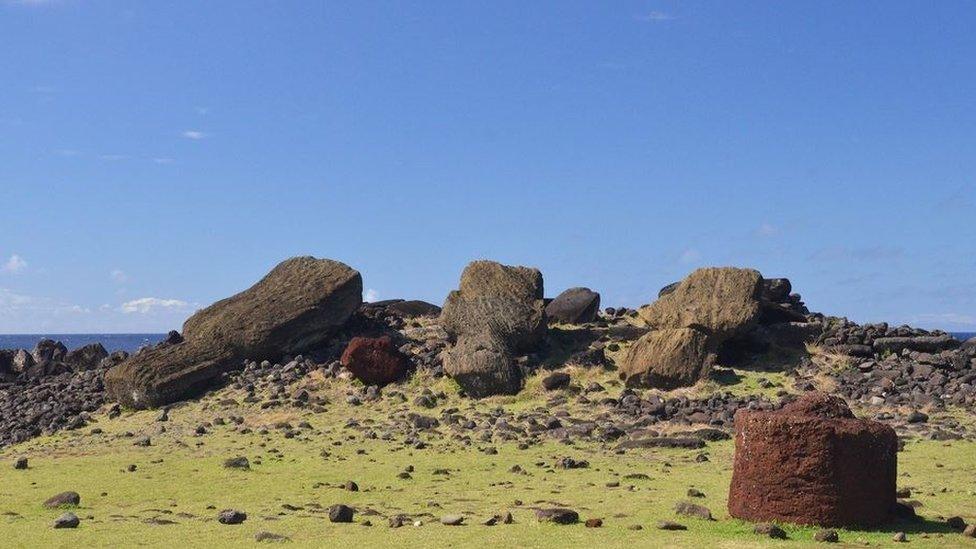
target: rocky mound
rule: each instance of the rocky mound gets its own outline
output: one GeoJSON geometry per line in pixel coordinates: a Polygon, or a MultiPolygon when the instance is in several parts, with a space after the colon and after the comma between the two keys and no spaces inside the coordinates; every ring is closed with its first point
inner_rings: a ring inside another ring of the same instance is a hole
{"type": "Polygon", "coordinates": [[[811,393],[775,412],[741,410],[735,414],[735,459],[729,498],[729,513],[734,517],[751,521],[777,521],[828,526],[870,527],[886,521],[896,502],[896,468],[897,436],[892,428],[877,422],[856,419],[844,400],[818,393],[811,393]]]}
{"type": "Polygon", "coordinates": [[[733,268],[704,268],[695,271],[680,283],[665,288],[657,301],[639,310],[640,318],[654,330],[641,338],[630,351],[620,368],[621,376],[629,385],[670,389],[693,384],[707,374],[722,343],[745,333],[757,325],[761,309],[762,278],[757,270],[733,268]]]}
{"type": "Polygon", "coordinates": [[[885,323],[859,325],[844,318],[827,318],[823,320],[825,327],[816,343],[829,352],[864,358],[876,357],[881,358],[891,355],[899,355],[909,353],[920,353],[937,354],[958,349],[962,343],[945,332],[923,330],[906,326],[892,327],[885,323]]]}
{"type": "Polygon", "coordinates": [[[444,371],[456,380],[469,396],[478,397],[516,393],[521,387],[521,373],[514,361],[515,354],[532,349],[541,343],[546,333],[546,317],[544,305],[542,273],[536,268],[506,266],[492,261],[475,261],[467,266],[462,274],[459,289],[450,293],[442,310],[441,324],[455,344],[444,354],[444,371]]]}
{"type": "MultiPolygon", "coordinates": [[[[124,360],[128,355],[123,352],[116,352],[91,367],[85,365],[76,371],[62,371],[56,374],[39,376],[22,373],[18,376],[0,380],[0,447],[24,441],[42,434],[48,434],[64,429],[77,429],[87,425],[91,414],[101,407],[105,402],[103,375],[107,369],[124,360]]],[[[10,353],[0,353],[0,357],[10,353]]]]}
{"type": "Polygon", "coordinates": [[[117,401],[136,408],[154,407],[178,400],[209,385],[224,372],[242,367],[244,358],[259,360],[271,359],[319,345],[328,340],[361,305],[362,283],[360,274],[345,264],[332,260],[301,257],[284,261],[250,289],[214,304],[192,316],[184,325],[183,343],[146,350],[105,374],[105,384],[110,396],[117,401]]]}

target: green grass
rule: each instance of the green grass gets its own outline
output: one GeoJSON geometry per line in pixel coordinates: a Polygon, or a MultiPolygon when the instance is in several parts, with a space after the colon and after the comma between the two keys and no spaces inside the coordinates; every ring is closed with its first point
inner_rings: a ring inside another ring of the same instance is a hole
{"type": "MultiPolygon", "coordinates": [[[[325,547],[503,547],[813,547],[813,529],[787,526],[791,541],[764,540],[753,534],[751,525],[727,517],[726,494],[731,473],[731,442],[709,444],[710,462],[696,463],[694,451],[645,450],[619,455],[599,445],[550,442],[519,451],[514,443],[493,441],[498,455],[487,455],[478,449],[489,444],[465,445],[449,436],[423,436],[430,446],[420,451],[397,443],[366,439],[344,425],[348,418],[381,420],[397,409],[409,409],[414,394],[426,384],[420,377],[402,388],[408,394],[408,404],[377,403],[350,408],[341,397],[345,382],[321,382],[321,388],[335,403],[323,414],[294,411],[266,412],[250,407],[219,408],[216,396],[172,410],[170,423],[154,423],[155,412],[130,413],[113,421],[99,415],[100,436],[76,431],[42,438],[0,452],[0,545],[7,547],[137,547],[141,546],[222,547],[254,546],[254,533],[265,530],[291,537],[293,546],[325,547]],[[63,511],[44,509],[41,502],[64,489],[81,493],[81,526],[75,530],[53,530],[50,523],[63,511]],[[582,518],[604,518],[603,529],[539,524],[531,513],[534,506],[568,506],[580,512],[582,518]],[[694,486],[708,497],[695,501],[708,506],[718,520],[709,522],[674,515],[672,508],[694,486]],[[246,435],[218,425],[205,437],[192,437],[192,429],[205,418],[242,414],[254,431],[246,435]],[[314,429],[290,440],[274,429],[264,436],[257,429],[281,420],[310,422],[314,429]],[[356,524],[331,524],[324,510],[336,502],[357,507],[356,524]],[[215,520],[218,510],[231,507],[248,513],[249,519],[240,526],[223,526],[215,520]],[[420,519],[425,525],[390,529],[385,518],[401,512],[420,519]],[[553,470],[547,465],[564,456],[590,461],[587,469],[553,470]],[[251,471],[225,470],[222,460],[242,454],[252,461],[251,471]],[[482,519],[506,511],[514,513],[514,525],[480,526],[482,519]],[[666,518],[689,526],[686,532],[662,532],[653,526],[666,518]],[[440,515],[466,515],[469,525],[451,528],[438,523],[440,515]],[[153,447],[135,447],[126,432],[151,435],[153,447]],[[10,463],[20,454],[30,457],[31,469],[15,472],[10,463]],[[351,479],[361,490],[353,494],[335,486],[351,479]],[[415,467],[412,480],[396,478],[409,464],[415,467]],[[650,480],[627,480],[630,473],[646,473],[650,480]],[[175,521],[171,526],[144,522],[152,518],[175,521]],[[508,472],[517,463],[529,474],[508,472]],[[283,504],[305,507],[298,511],[285,511],[283,504]],[[137,472],[125,472],[130,463],[138,466],[137,472]],[[438,469],[449,469],[450,475],[433,474],[438,469]]],[[[910,442],[900,457],[899,485],[911,488],[921,514],[930,520],[957,514],[976,521],[976,442],[910,442]]],[[[892,533],[901,527],[910,533],[911,547],[974,546],[971,542],[931,521],[918,532],[906,525],[875,532],[840,531],[842,542],[851,546],[890,546],[892,533]]],[[[471,402],[451,397],[445,405],[486,410],[501,405],[524,408],[534,401],[526,396],[471,402]]],[[[526,394],[539,395],[532,384],[526,394]]]]}

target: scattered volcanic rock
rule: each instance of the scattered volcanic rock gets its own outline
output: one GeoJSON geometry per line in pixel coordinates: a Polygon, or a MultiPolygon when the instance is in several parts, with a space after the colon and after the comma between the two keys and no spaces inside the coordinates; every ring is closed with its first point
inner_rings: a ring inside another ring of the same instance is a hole
{"type": "Polygon", "coordinates": [[[742,410],[735,414],[735,450],[734,467],[729,499],[729,512],[733,517],[753,521],[779,521],[827,526],[871,526],[885,521],[895,502],[897,436],[892,428],[877,422],[856,419],[842,399],[818,393],[808,393],[795,402],[775,412],[742,410]]]}
{"type": "Polygon", "coordinates": [[[707,375],[715,356],[709,349],[709,336],[696,328],[679,328],[653,331],[644,335],[633,344],[619,366],[620,377],[625,380],[628,386],[650,387],[668,389],[692,385],[707,375]]]}
{"type": "Polygon", "coordinates": [[[228,509],[221,511],[218,515],[218,522],[227,525],[237,525],[243,523],[247,518],[247,514],[238,510],[228,509]]]}
{"type": "Polygon", "coordinates": [[[538,521],[543,522],[551,522],[556,524],[567,525],[579,522],[579,514],[574,510],[563,508],[548,508],[544,509],[535,509],[535,515],[538,521]]]}
{"type": "Polygon", "coordinates": [[[547,305],[545,311],[549,319],[568,324],[581,324],[591,322],[595,319],[600,307],[600,294],[587,288],[578,287],[569,289],[561,293],[547,305]]]}
{"type": "Polygon", "coordinates": [[[53,496],[44,502],[43,506],[47,508],[56,508],[66,506],[78,506],[80,503],[80,496],[77,492],[71,491],[66,491],[53,496]]]}
{"type": "Polygon", "coordinates": [[[53,526],[56,529],[70,529],[79,527],[80,522],[79,518],[73,513],[67,512],[55,519],[53,526]]]}
{"type": "Polygon", "coordinates": [[[355,511],[350,507],[343,504],[337,504],[331,506],[328,511],[329,520],[334,523],[349,523],[353,522],[354,513],[355,511]]]}
{"type": "Polygon", "coordinates": [[[828,529],[819,530],[815,533],[813,537],[815,541],[823,543],[835,543],[839,542],[839,535],[837,531],[828,529]]]}
{"type": "Polygon", "coordinates": [[[229,458],[225,460],[223,464],[224,468],[233,469],[240,469],[245,470],[250,469],[250,464],[249,459],[243,456],[238,456],[240,457],[229,458]]]}
{"type": "Polygon", "coordinates": [[[329,340],[361,305],[362,279],[358,272],[340,262],[309,257],[299,257],[284,261],[250,289],[216,303],[192,316],[183,326],[183,343],[144,350],[105,374],[106,389],[115,400],[136,408],[155,407],[181,399],[210,385],[224,372],[241,367],[244,358],[256,360],[273,359],[287,353],[297,353],[329,340]]]}
{"type": "Polygon", "coordinates": [[[366,385],[377,385],[382,386],[401,379],[407,374],[409,362],[406,357],[402,354],[389,336],[383,336],[378,338],[360,337],[354,337],[347,346],[341,357],[340,363],[366,385]]]}
{"type": "Polygon", "coordinates": [[[704,506],[688,502],[679,502],[675,507],[675,512],[680,515],[694,517],[706,520],[714,520],[710,510],[704,506]]]}
{"type": "MultiPolygon", "coordinates": [[[[103,369],[69,372],[66,366],[63,371],[52,375],[33,376],[26,373],[7,380],[8,385],[0,384],[0,446],[24,441],[39,435],[65,429],[76,429],[87,425],[91,413],[98,409],[105,401],[102,379],[103,369]]],[[[26,353],[17,352],[23,356],[31,357],[26,353]]]]}
{"type": "Polygon", "coordinates": [[[464,517],[460,515],[444,515],[440,520],[441,524],[448,526],[458,526],[462,525],[464,521],[464,517]]]}
{"type": "Polygon", "coordinates": [[[787,539],[787,534],[782,528],[772,523],[762,523],[755,525],[754,530],[753,530],[755,534],[774,539],[787,539]]]}

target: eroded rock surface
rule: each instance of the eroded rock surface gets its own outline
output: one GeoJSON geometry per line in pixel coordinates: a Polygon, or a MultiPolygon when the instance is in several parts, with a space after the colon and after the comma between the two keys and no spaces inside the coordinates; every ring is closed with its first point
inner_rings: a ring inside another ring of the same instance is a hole
{"type": "Polygon", "coordinates": [[[521,386],[521,374],[513,359],[516,353],[532,349],[541,343],[546,333],[546,318],[543,295],[543,279],[540,270],[526,267],[512,267],[489,261],[475,261],[467,266],[462,274],[459,289],[449,294],[440,317],[442,325],[455,344],[444,356],[444,371],[455,379],[470,396],[479,397],[517,392],[521,386]]]}
{"type": "Polygon", "coordinates": [[[296,353],[327,341],[361,305],[363,280],[357,271],[340,262],[309,257],[300,257],[284,261],[251,288],[196,313],[184,325],[183,342],[143,351],[105,374],[106,389],[113,399],[136,408],[155,407],[181,399],[209,385],[223,373],[241,367],[244,359],[272,359],[287,353],[296,353]]]}
{"type": "Polygon", "coordinates": [[[735,414],[735,452],[733,476],[729,496],[729,512],[733,517],[756,522],[777,521],[835,527],[870,527],[886,521],[896,502],[896,466],[897,436],[892,428],[878,422],[856,419],[843,399],[819,393],[811,393],[775,412],[741,410],[735,414]]]}

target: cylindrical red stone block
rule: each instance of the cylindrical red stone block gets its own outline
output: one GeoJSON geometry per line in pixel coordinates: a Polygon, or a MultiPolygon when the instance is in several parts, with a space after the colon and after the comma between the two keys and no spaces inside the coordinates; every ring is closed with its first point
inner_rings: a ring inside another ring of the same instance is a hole
{"type": "Polygon", "coordinates": [[[819,394],[810,394],[778,411],[739,411],[735,417],[735,449],[734,468],[729,497],[730,516],[751,521],[776,521],[837,527],[846,526],[873,526],[885,521],[896,502],[896,466],[897,438],[893,428],[877,422],[856,419],[842,399],[819,394]]]}

